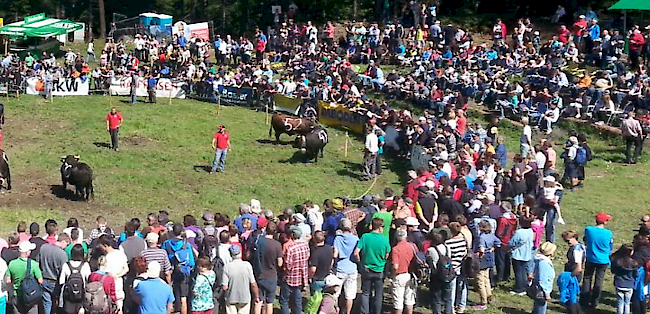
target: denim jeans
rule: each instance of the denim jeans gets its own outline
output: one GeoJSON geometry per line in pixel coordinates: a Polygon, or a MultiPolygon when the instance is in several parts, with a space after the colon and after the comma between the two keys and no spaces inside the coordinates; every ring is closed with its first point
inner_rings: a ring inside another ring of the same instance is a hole
{"type": "Polygon", "coordinates": [[[302,314],[302,286],[290,286],[285,282],[281,280],[280,291],[280,297],[279,301],[281,308],[281,314],[286,314],[295,313],[302,314]],[[293,312],[290,308],[293,307],[293,312]],[[290,305],[290,299],[291,301],[291,307],[290,305]]]}
{"type": "Polygon", "coordinates": [[[56,281],[44,280],[42,285],[43,289],[43,304],[44,314],[52,314],[50,313],[55,312],[57,311],[52,311],[53,304],[54,302],[53,301],[58,297],[54,295],[54,291],[56,287],[56,281]]]}
{"type": "Polygon", "coordinates": [[[361,297],[361,308],[360,310],[361,314],[377,313],[381,312],[382,307],[383,285],[383,273],[379,273],[371,271],[364,271],[361,275],[362,296],[361,297]],[[371,297],[371,291],[374,291],[374,293],[371,297]],[[370,304],[372,303],[372,310],[370,304]]]}
{"type": "Polygon", "coordinates": [[[547,309],[547,302],[545,301],[534,301],[533,307],[532,314],[545,314],[547,309]]]}
{"type": "Polygon", "coordinates": [[[467,302],[467,295],[468,291],[467,290],[468,286],[467,283],[467,279],[464,275],[460,275],[454,279],[454,283],[451,288],[451,292],[454,308],[459,308],[463,313],[465,309],[467,302]]]}
{"type": "Polygon", "coordinates": [[[455,279],[450,283],[434,283],[430,285],[431,297],[431,309],[433,314],[442,314],[443,312],[442,310],[444,305],[444,313],[447,314],[453,314],[454,310],[452,298],[452,287],[455,286],[455,279]]]}
{"type": "Polygon", "coordinates": [[[555,237],[555,225],[557,213],[556,208],[552,207],[547,210],[546,215],[545,237],[547,242],[549,242],[554,243],[555,237]]]}
{"type": "Polygon", "coordinates": [[[626,290],[616,289],[617,297],[617,314],[630,314],[630,308],[631,298],[633,293],[633,289],[626,290]]]}
{"type": "Polygon", "coordinates": [[[607,264],[597,264],[586,262],[584,276],[582,284],[582,294],[580,300],[582,305],[585,307],[597,308],[601,295],[602,291],[602,287],[606,270],[608,266],[607,264]],[[593,288],[592,285],[592,277],[593,279],[593,288]]]}
{"type": "Polygon", "coordinates": [[[497,283],[509,280],[511,271],[511,259],[510,254],[506,246],[503,246],[496,248],[495,252],[496,270],[496,278],[495,283],[497,283]]]}
{"type": "Polygon", "coordinates": [[[515,278],[515,282],[514,291],[518,293],[525,292],[527,285],[527,261],[521,261],[513,259],[512,262],[515,278]]]}
{"type": "Polygon", "coordinates": [[[219,172],[224,170],[227,153],[227,149],[216,149],[215,154],[215,158],[210,172],[215,172],[218,168],[219,172]]]}

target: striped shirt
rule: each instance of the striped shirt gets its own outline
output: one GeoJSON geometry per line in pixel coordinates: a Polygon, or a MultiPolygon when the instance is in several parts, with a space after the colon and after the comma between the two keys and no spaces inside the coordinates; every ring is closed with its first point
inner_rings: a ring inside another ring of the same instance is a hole
{"type": "Polygon", "coordinates": [[[455,237],[445,241],[445,245],[449,248],[451,257],[451,262],[456,272],[456,274],[460,274],[462,263],[464,259],[468,253],[467,247],[467,243],[464,237],[455,237]]]}
{"type": "Polygon", "coordinates": [[[148,264],[153,261],[157,261],[161,267],[161,273],[164,273],[168,271],[172,271],[172,267],[166,251],[160,248],[156,247],[150,247],[141,252],[141,256],[145,258],[148,264]]]}

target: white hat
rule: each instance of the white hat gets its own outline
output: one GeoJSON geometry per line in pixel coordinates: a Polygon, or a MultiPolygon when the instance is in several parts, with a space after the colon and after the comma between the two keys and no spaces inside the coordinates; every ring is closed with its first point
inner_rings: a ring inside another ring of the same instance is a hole
{"type": "Polygon", "coordinates": [[[297,213],[292,216],[296,221],[300,222],[304,222],[306,219],[304,215],[300,213],[297,213]]]}
{"type": "Polygon", "coordinates": [[[581,19],[585,19],[587,17],[584,15],[579,15],[580,20],[581,19]]]}
{"type": "Polygon", "coordinates": [[[435,182],[431,180],[428,180],[425,182],[425,186],[429,189],[434,189],[435,187],[435,182]]]}
{"type": "Polygon", "coordinates": [[[19,252],[22,253],[30,252],[36,248],[36,245],[33,243],[28,241],[24,241],[20,243],[19,248],[19,252]]]}
{"type": "Polygon", "coordinates": [[[146,273],[148,278],[155,278],[160,276],[161,268],[161,266],[159,262],[157,261],[152,261],[148,263],[147,271],[146,273]]]}
{"type": "Polygon", "coordinates": [[[479,200],[474,200],[470,202],[472,203],[471,204],[468,210],[471,213],[475,212],[479,209],[481,208],[482,204],[483,203],[479,200]]]}
{"type": "Polygon", "coordinates": [[[405,221],[405,224],[408,226],[419,226],[419,221],[414,217],[407,217],[405,221]]]}
{"type": "Polygon", "coordinates": [[[407,170],[407,174],[410,178],[414,179],[417,178],[417,173],[413,170],[409,170],[408,172],[407,170]]]}
{"type": "Polygon", "coordinates": [[[335,275],[331,274],[329,274],[329,275],[325,277],[324,282],[325,287],[329,287],[340,286],[343,284],[343,281],[335,275]]]}
{"type": "Polygon", "coordinates": [[[250,204],[251,210],[252,212],[258,214],[262,211],[261,206],[261,205],[260,201],[255,199],[251,199],[251,206],[250,204]]]}
{"type": "Polygon", "coordinates": [[[556,182],[556,180],[554,176],[548,175],[550,176],[545,176],[543,179],[543,181],[548,182],[556,182]]]}
{"type": "Polygon", "coordinates": [[[149,232],[146,236],[146,238],[145,239],[147,243],[150,243],[157,244],[159,240],[159,236],[157,233],[153,232],[149,232]]]}

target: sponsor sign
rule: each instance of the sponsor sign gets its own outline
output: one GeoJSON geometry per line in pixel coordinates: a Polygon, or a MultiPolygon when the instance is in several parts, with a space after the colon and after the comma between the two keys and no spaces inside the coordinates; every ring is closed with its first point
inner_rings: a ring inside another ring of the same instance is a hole
{"type": "Polygon", "coordinates": [[[218,95],[217,95],[220,99],[221,104],[230,105],[235,105],[251,107],[253,106],[254,94],[252,88],[239,88],[228,86],[219,85],[218,88],[218,95]]]}
{"type": "MultiPolygon", "coordinates": [[[[175,81],[165,78],[159,78],[156,87],[156,97],[161,98],[177,98],[184,99],[186,95],[183,87],[187,84],[183,81],[175,81]]],[[[131,87],[132,77],[127,77],[113,78],[110,83],[109,91],[111,95],[118,96],[129,96],[131,93],[131,87]]],[[[136,96],[148,96],[147,87],[147,81],[145,77],[138,77],[136,92],[136,96]]]]}
{"type": "MultiPolygon", "coordinates": [[[[54,96],[83,95],[88,95],[89,91],[89,80],[87,79],[83,80],[79,78],[62,78],[57,80],[52,81],[51,91],[54,96]]],[[[32,95],[46,95],[46,84],[41,78],[27,78],[27,84],[26,93],[32,95]]]]}
{"type": "Polygon", "coordinates": [[[328,103],[320,100],[318,103],[319,122],[325,125],[335,127],[344,127],[355,133],[364,133],[364,125],[366,120],[366,116],[350,111],[347,107],[333,103],[328,103]]]}

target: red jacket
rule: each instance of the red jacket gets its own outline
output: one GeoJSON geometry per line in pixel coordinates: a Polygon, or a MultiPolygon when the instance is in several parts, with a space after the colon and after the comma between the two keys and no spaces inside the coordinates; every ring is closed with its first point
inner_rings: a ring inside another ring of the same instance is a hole
{"type": "Polygon", "coordinates": [[[637,33],[632,35],[631,35],[629,39],[630,39],[629,48],[631,50],[640,50],[645,42],[645,40],[642,34],[641,33],[637,33]]]}
{"type": "Polygon", "coordinates": [[[102,274],[97,272],[92,272],[88,278],[88,282],[94,282],[101,281],[104,276],[106,276],[104,280],[102,285],[104,289],[106,295],[111,298],[112,302],[116,302],[117,298],[115,286],[115,279],[111,276],[106,274],[102,274]]]}
{"type": "Polygon", "coordinates": [[[498,218],[498,224],[497,229],[495,234],[501,241],[503,245],[507,245],[515,231],[517,230],[517,225],[518,221],[516,216],[510,212],[509,214],[505,214],[501,217],[498,218]]]}

